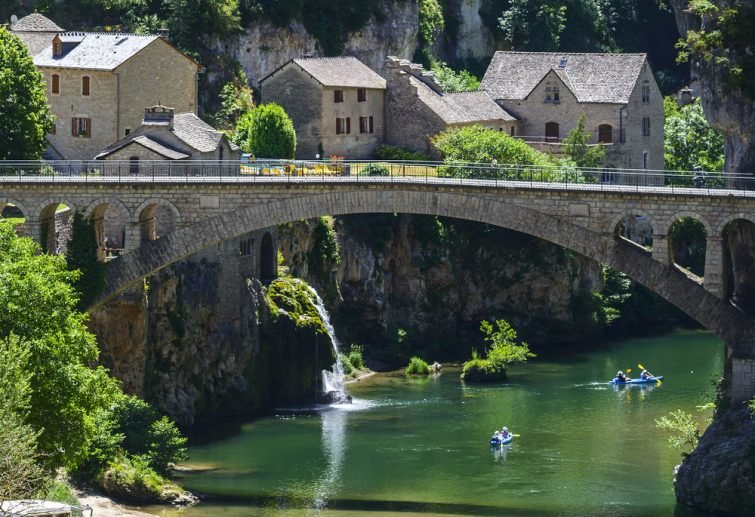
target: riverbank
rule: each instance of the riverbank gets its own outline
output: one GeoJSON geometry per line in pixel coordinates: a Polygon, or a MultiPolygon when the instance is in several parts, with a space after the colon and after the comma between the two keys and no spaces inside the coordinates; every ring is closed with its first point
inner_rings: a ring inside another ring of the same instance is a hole
{"type": "Polygon", "coordinates": [[[118,504],[114,500],[91,488],[86,488],[82,489],[76,489],[75,492],[82,506],[89,506],[93,510],[92,515],[98,517],[154,517],[154,514],[144,512],[118,504]]]}

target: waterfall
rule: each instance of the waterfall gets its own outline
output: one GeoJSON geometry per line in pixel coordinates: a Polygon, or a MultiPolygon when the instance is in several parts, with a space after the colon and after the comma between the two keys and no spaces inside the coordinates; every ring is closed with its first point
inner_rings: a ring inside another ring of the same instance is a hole
{"type": "Polygon", "coordinates": [[[339,342],[337,338],[331,322],[329,313],[325,307],[322,299],[313,287],[307,286],[313,297],[317,311],[326,329],[331,342],[336,360],[332,367],[332,371],[322,370],[322,376],[323,398],[331,403],[351,403],[351,398],[346,389],[344,383],[344,371],[340,356],[339,342]]]}

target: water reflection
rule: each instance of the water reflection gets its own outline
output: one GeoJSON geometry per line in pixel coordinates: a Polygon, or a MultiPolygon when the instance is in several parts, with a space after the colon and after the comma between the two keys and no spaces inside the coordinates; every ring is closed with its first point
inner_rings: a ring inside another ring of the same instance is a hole
{"type": "Polygon", "coordinates": [[[509,443],[509,445],[503,445],[491,446],[491,450],[495,462],[503,462],[507,460],[507,456],[512,449],[512,447],[509,443]]]}
{"type": "Polygon", "coordinates": [[[628,402],[635,400],[641,401],[646,399],[649,395],[652,392],[660,386],[656,383],[652,383],[648,384],[613,384],[612,387],[619,399],[628,402]]]}
{"type": "Polygon", "coordinates": [[[322,423],[321,430],[322,451],[325,457],[326,465],[322,475],[314,484],[314,506],[316,510],[321,510],[326,508],[329,500],[335,496],[341,486],[341,476],[346,447],[346,428],[349,412],[339,408],[335,407],[321,412],[322,423]]]}

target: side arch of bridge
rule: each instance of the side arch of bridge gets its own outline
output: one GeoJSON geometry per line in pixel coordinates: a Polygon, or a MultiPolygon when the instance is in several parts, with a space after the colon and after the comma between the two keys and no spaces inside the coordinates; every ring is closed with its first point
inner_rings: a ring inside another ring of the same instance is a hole
{"type": "Polygon", "coordinates": [[[266,203],[242,207],[177,230],[155,241],[147,242],[135,250],[111,262],[106,273],[106,284],[102,296],[95,305],[100,305],[147,276],[173,263],[221,241],[237,237],[247,232],[294,221],[328,215],[342,215],[358,213],[407,213],[433,215],[486,223],[526,233],[564,247],[621,271],[660,295],[722,338],[734,355],[751,357],[755,323],[728,302],[716,297],[676,268],[665,265],[653,259],[649,253],[640,247],[606,233],[599,233],[566,220],[497,198],[472,194],[425,190],[356,190],[351,192],[331,192],[302,197],[280,198],[266,203]]]}

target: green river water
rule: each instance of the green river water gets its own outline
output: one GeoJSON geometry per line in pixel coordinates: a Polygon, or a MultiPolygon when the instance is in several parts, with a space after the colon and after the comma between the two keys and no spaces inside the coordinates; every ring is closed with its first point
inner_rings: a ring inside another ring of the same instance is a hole
{"type": "MultiPolygon", "coordinates": [[[[448,368],[432,378],[413,378],[398,374],[378,374],[348,386],[356,402],[349,407],[276,411],[276,415],[240,424],[216,423],[211,434],[195,435],[190,442],[190,463],[196,470],[179,478],[187,488],[207,495],[209,500],[179,513],[183,516],[310,515],[477,515],[648,516],[691,515],[675,505],[672,483],[673,470],[681,455],[667,445],[665,432],[656,428],[654,420],[678,408],[696,412],[695,406],[713,400],[713,382],[723,372],[723,346],[716,337],[706,332],[681,331],[663,336],[610,344],[597,351],[575,354],[556,360],[541,357],[511,371],[509,383],[493,385],[466,385],[459,380],[459,369],[448,368]],[[616,388],[605,384],[618,369],[632,368],[637,375],[639,362],[667,380],[660,386],[616,388]],[[518,434],[509,448],[491,448],[487,441],[494,430],[504,425],[518,434]]],[[[176,510],[151,508],[156,514],[179,515],[176,510]]]]}

